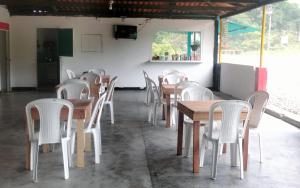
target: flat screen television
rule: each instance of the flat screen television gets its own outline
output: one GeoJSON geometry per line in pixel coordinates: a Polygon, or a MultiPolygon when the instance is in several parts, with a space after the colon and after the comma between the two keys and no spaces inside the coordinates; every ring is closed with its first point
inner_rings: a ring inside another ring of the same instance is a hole
{"type": "Polygon", "coordinates": [[[137,26],[123,25],[113,25],[113,30],[115,39],[123,38],[124,39],[137,39],[137,26]]]}

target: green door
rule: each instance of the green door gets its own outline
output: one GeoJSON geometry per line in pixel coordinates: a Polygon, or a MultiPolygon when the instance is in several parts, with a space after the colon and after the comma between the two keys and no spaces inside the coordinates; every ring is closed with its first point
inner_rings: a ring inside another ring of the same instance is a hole
{"type": "Polygon", "coordinates": [[[73,29],[58,29],[58,49],[59,47],[58,52],[59,56],[65,56],[72,57],[73,55],[73,29]]]}

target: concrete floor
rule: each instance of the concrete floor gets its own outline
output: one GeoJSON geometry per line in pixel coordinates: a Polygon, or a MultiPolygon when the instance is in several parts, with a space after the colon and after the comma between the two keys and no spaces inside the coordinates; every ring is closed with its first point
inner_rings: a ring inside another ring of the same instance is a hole
{"type": "Polygon", "coordinates": [[[263,131],[264,161],[261,165],[259,161],[257,139],[251,136],[249,167],[244,180],[239,180],[239,168],[231,168],[228,155],[221,156],[219,161],[217,178],[214,182],[210,177],[211,151],[207,152],[205,164],[199,175],[193,175],[192,170],[192,158],[176,157],[176,130],[172,128],[168,129],[164,128],[164,122],[160,120],[159,125],[155,127],[147,123],[147,106],[143,103],[145,91],[115,91],[115,126],[110,126],[108,108],[104,111],[102,122],[103,152],[100,165],[94,165],[93,153],[86,153],[86,168],[80,169],[75,167],[70,169],[70,180],[63,180],[63,173],[62,155],[59,146],[54,153],[39,154],[38,183],[32,183],[30,171],[24,171],[24,127],[25,123],[24,110],[26,103],[34,99],[55,96],[51,93],[39,92],[23,92],[7,94],[0,94],[0,188],[17,187],[41,187],[45,188],[56,187],[64,188],[71,187],[77,188],[92,187],[136,188],[153,187],[159,188],[176,187],[194,188],[203,187],[247,187],[252,188],[269,187],[300,187],[300,131],[292,126],[265,114],[261,123],[263,131]]]}

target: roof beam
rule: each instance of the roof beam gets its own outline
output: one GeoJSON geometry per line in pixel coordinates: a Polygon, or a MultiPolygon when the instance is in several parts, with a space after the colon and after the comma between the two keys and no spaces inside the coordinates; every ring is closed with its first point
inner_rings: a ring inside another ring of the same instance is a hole
{"type": "Polygon", "coordinates": [[[249,11],[253,9],[258,8],[264,5],[271,4],[276,2],[285,1],[283,0],[267,0],[269,1],[260,2],[262,3],[251,6],[245,8],[238,11],[237,11],[223,15],[222,14],[221,18],[225,18],[239,14],[241,14],[241,13],[249,11]]]}

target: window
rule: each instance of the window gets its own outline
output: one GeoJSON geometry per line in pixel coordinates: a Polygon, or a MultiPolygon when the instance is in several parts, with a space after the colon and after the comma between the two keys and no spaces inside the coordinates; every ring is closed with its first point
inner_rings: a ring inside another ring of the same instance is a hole
{"type": "Polygon", "coordinates": [[[152,61],[188,61],[201,61],[201,32],[170,32],[160,31],[155,34],[152,44],[152,61]]]}

